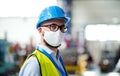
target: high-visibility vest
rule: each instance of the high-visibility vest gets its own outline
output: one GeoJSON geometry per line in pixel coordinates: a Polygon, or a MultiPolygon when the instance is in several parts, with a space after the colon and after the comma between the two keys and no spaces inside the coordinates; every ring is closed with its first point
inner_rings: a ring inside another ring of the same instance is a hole
{"type": "MultiPolygon", "coordinates": [[[[40,68],[40,72],[42,76],[60,76],[60,74],[57,69],[48,57],[39,51],[37,50],[35,50],[30,56],[29,55],[27,59],[31,57],[31,56],[35,56],[37,58],[40,68]]],[[[32,65],[31,64],[31,66],[32,66],[32,65]]]]}

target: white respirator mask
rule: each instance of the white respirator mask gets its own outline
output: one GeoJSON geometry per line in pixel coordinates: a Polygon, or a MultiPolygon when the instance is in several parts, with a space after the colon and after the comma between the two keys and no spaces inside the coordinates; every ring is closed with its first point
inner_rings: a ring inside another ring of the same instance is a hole
{"type": "Polygon", "coordinates": [[[59,30],[55,31],[57,32],[51,31],[44,31],[44,40],[50,45],[55,47],[60,46],[62,41],[63,41],[64,37],[64,33],[63,33],[59,30]]]}

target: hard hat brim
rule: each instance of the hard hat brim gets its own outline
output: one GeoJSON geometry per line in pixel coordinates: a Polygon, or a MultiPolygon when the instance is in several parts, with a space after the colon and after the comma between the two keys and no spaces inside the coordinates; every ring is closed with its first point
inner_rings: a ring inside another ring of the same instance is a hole
{"type": "MultiPolygon", "coordinates": [[[[71,22],[70,21],[70,17],[59,17],[59,18],[67,20],[65,22],[66,27],[68,27],[67,23],[71,22]]],[[[56,19],[58,18],[51,18],[49,19],[43,21],[43,22],[39,22],[38,20],[38,22],[36,26],[37,26],[37,30],[41,25],[42,23],[49,20],[56,19]]]]}

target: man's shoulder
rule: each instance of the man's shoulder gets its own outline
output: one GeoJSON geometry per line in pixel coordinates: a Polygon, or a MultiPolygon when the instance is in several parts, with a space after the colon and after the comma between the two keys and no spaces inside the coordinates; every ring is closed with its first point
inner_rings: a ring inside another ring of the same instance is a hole
{"type": "Polygon", "coordinates": [[[39,67],[38,61],[37,61],[36,57],[32,56],[27,59],[25,61],[21,69],[25,69],[24,70],[28,68],[34,69],[38,67],[39,67]]]}
{"type": "Polygon", "coordinates": [[[32,56],[26,60],[25,63],[26,64],[38,64],[38,62],[36,58],[37,57],[32,56]]]}
{"type": "Polygon", "coordinates": [[[36,58],[32,56],[30,58],[26,60],[21,69],[19,73],[19,76],[34,76],[35,73],[35,76],[39,76],[40,75],[39,66],[39,65],[36,58]],[[29,75],[30,74],[32,75],[29,75]]]}

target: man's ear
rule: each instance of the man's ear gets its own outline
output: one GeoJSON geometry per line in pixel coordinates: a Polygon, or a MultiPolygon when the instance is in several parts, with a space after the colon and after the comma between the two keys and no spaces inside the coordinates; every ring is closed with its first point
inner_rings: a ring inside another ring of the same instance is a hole
{"type": "Polygon", "coordinates": [[[42,28],[40,26],[38,29],[39,34],[40,33],[42,32],[42,28]]]}
{"type": "Polygon", "coordinates": [[[38,31],[43,37],[44,35],[44,33],[42,28],[40,27],[39,26],[38,31]]]}

